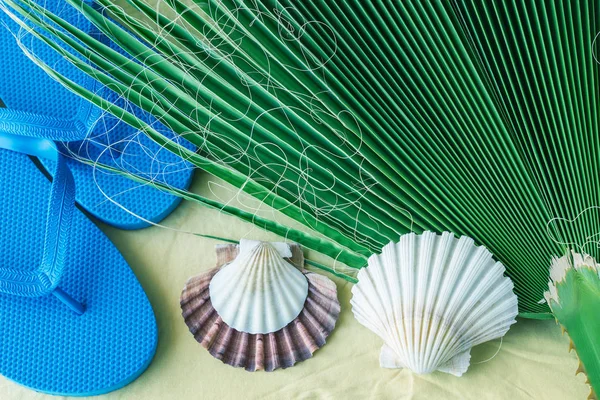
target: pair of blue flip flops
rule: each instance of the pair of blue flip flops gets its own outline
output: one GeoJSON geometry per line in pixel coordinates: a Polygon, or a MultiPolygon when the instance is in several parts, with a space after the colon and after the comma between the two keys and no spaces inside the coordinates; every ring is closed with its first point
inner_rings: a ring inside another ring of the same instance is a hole
{"type": "MultiPolygon", "coordinates": [[[[187,189],[193,172],[186,162],[158,146],[122,122],[102,114],[99,110],[55,82],[25,56],[15,37],[20,35],[18,25],[0,10],[0,20],[5,26],[0,28],[0,97],[5,105],[0,111],[0,255],[0,374],[11,380],[41,392],[64,395],[97,395],[117,389],[129,383],[143,372],[153,357],[157,342],[157,328],[152,308],[142,288],[122,256],[102,232],[76,207],[75,203],[106,223],[128,229],[140,228],[161,220],[177,206],[179,198],[77,161],[78,156],[109,165],[179,188],[187,189]],[[40,170],[52,176],[51,182],[40,170]]],[[[19,41],[46,63],[75,81],[118,104],[121,100],[78,71],[54,51],[26,34],[19,41]]],[[[101,40],[105,40],[85,18],[62,0],[38,0],[41,5],[101,40]]],[[[139,109],[134,109],[135,114],[175,140],[176,136],[139,109]]]]}

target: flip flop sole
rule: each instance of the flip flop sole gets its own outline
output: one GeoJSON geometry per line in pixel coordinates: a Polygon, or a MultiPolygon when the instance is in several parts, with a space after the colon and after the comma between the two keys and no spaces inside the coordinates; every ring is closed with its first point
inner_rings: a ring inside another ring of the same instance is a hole
{"type": "MultiPolygon", "coordinates": [[[[118,251],[101,231],[80,212],[76,211],[73,218],[64,275],[58,287],[86,306],[86,312],[79,317],[53,296],[30,298],[0,294],[0,375],[37,391],[58,395],[80,396],[101,394],[117,389],[129,383],[143,372],[152,360],[157,344],[157,329],[153,310],[142,288],[131,270],[118,251]]],[[[35,268],[39,264],[42,254],[48,195],[50,184],[26,155],[0,149],[0,186],[3,194],[0,198],[0,253],[5,267],[35,268]]]]}

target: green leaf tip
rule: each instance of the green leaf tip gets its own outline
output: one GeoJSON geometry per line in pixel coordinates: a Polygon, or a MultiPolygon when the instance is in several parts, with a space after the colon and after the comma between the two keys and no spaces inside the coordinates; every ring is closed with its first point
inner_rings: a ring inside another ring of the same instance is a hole
{"type": "Polygon", "coordinates": [[[587,381],[591,388],[589,399],[598,399],[597,394],[600,387],[600,285],[599,266],[593,258],[589,256],[572,252],[562,257],[554,259],[550,271],[549,291],[545,292],[545,297],[562,331],[567,333],[570,339],[569,352],[574,349],[580,363],[575,374],[584,373],[587,381]]]}

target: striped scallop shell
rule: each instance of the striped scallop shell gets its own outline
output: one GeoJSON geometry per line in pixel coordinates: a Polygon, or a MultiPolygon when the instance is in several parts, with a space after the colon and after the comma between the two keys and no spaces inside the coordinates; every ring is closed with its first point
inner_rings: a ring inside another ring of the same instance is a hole
{"type": "Polygon", "coordinates": [[[512,291],[513,285],[511,280],[503,275],[505,268],[500,262],[494,261],[490,252],[484,246],[476,246],[473,240],[465,236],[458,238],[448,231],[440,235],[425,231],[422,235],[408,234],[401,236],[398,243],[390,243],[384,247],[381,255],[374,255],[369,258],[367,268],[362,268],[358,275],[359,282],[352,289],[353,296],[351,302],[354,315],[359,322],[380,336],[384,342],[380,355],[380,366],[388,368],[407,368],[419,374],[431,373],[436,370],[460,376],[469,368],[471,348],[481,343],[501,337],[506,333],[517,315],[517,298],[512,291]]]}
{"type": "MultiPolygon", "coordinates": [[[[244,368],[249,371],[263,370],[272,371],[278,368],[291,367],[297,362],[310,358],[315,351],[324,345],[328,336],[334,328],[340,312],[340,304],[337,298],[337,291],[334,282],[321,275],[304,271],[302,272],[308,281],[308,294],[303,308],[298,316],[284,327],[274,332],[253,334],[239,331],[227,325],[212,306],[210,294],[210,282],[221,267],[218,267],[188,280],[181,295],[181,306],[184,319],[194,337],[214,357],[231,366],[244,368]]],[[[218,265],[223,265],[232,260],[239,254],[239,248],[235,245],[217,246],[218,265]]],[[[302,250],[295,244],[290,246],[293,256],[287,260],[297,266],[303,265],[302,250]]]]}

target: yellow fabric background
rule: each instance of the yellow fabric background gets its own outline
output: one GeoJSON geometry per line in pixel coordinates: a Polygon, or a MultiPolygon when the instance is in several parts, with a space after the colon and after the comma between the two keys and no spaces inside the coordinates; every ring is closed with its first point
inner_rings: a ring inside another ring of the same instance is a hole
{"type": "MultiPolygon", "coordinates": [[[[153,400],[176,399],[411,399],[514,399],[586,399],[589,391],[582,375],[576,376],[577,362],[574,353],[568,353],[568,341],[554,321],[536,321],[519,319],[504,338],[500,352],[489,362],[478,364],[494,355],[500,343],[496,341],[478,346],[472,350],[471,368],[460,378],[441,373],[419,376],[407,370],[387,370],[379,367],[378,358],[381,340],[353,318],[350,305],[351,284],[335,277],[342,311],[335,330],[324,347],[316,352],[314,357],[291,368],[270,373],[261,372],[251,373],[228,366],[215,359],[194,340],[181,316],[178,297],[188,277],[214,267],[215,262],[214,245],[219,242],[172,230],[154,227],[138,231],[122,231],[101,225],[103,229],[124,255],[146,291],[155,311],[159,330],[159,345],[154,361],[142,376],[124,389],[96,398],[100,400],[135,399],[153,400]]],[[[243,237],[270,240],[282,240],[234,218],[190,202],[184,202],[164,223],[166,227],[236,239],[243,237]]],[[[207,196],[239,204],[240,200],[234,191],[206,174],[197,173],[192,190],[207,196]]],[[[0,377],[0,400],[56,399],[31,391],[0,377]]],[[[250,208],[259,204],[242,198],[242,202],[250,208]]],[[[258,211],[273,216],[269,210],[258,211]]],[[[309,258],[318,259],[314,254],[308,254],[309,258]]],[[[331,260],[320,259],[331,265],[331,260]]]]}

